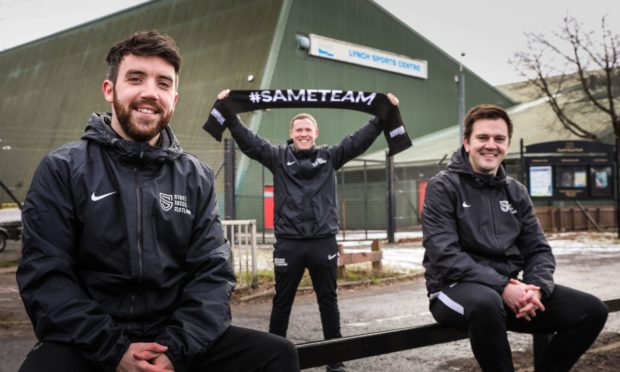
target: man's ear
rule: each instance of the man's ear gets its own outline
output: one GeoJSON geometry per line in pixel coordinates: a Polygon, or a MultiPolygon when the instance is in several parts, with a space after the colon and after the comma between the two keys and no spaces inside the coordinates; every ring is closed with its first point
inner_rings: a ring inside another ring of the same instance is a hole
{"type": "Polygon", "coordinates": [[[315,138],[318,138],[319,136],[319,129],[317,128],[315,128],[315,138]]]}
{"type": "Polygon", "coordinates": [[[107,79],[103,81],[102,87],[102,91],[104,95],[105,99],[108,103],[113,103],[113,96],[114,84],[109,80],[107,79]]]}

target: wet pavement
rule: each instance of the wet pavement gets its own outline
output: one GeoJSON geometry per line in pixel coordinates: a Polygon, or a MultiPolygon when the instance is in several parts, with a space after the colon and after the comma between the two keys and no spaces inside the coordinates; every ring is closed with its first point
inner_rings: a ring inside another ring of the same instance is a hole
{"type": "MultiPolygon", "coordinates": [[[[343,336],[426,324],[434,321],[427,309],[428,303],[423,279],[419,278],[385,285],[359,286],[340,288],[339,295],[343,336]]],[[[620,268],[620,243],[613,234],[564,234],[550,237],[557,259],[556,282],[592,293],[604,299],[619,298],[618,275],[620,268]]],[[[31,329],[21,305],[11,269],[3,269],[0,273],[0,316],[0,361],[0,371],[16,371],[27,352],[35,342],[31,329]]],[[[472,357],[468,340],[454,342],[347,362],[348,371],[372,371],[379,370],[383,372],[410,371],[442,371],[447,360],[472,357]]],[[[312,292],[298,295],[292,312],[288,337],[296,343],[322,339],[322,332],[315,298],[312,292]]],[[[232,305],[233,323],[237,325],[267,331],[271,306],[269,296],[260,300],[232,305]]],[[[401,265],[408,270],[420,266],[422,250],[419,242],[384,247],[385,258],[394,267],[401,265]]],[[[520,351],[531,347],[531,336],[510,333],[510,338],[513,351],[520,351]]],[[[611,313],[604,332],[620,332],[620,313],[611,313]]],[[[19,257],[19,246],[12,242],[0,256],[0,260],[5,260],[11,255],[19,257]]],[[[313,368],[306,371],[319,372],[324,368],[313,368]]]]}

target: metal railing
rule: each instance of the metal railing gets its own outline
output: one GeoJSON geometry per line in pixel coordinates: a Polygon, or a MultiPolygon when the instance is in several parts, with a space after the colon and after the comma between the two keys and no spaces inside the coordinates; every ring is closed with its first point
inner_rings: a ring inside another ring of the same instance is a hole
{"type": "Polygon", "coordinates": [[[256,288],[258,284],[257,279],[257,262],[256,251],[257,247],[256,234],[256,219],[248,220],[223,220],[222,223],[225,236],[230,242],[233,255],[233,265],[239,286],[256,288]]]}

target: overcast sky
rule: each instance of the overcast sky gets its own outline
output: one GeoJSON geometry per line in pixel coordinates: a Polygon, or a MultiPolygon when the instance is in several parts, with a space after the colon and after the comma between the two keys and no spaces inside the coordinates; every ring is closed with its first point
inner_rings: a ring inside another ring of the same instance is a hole
{"type": "MultiPolygon", "coordinates": [[[[525,49],[524,32],[539,32],[547,34],[558,30],[567,14],[573,15],[589,30],[599,30],[601,17],[607,14],[609,27],[615,34],[620,34],[620,0],[529,0],[512,1],[502,0],[435,0],[431,1],[411,0],[375,0],[382,6],[429,40],[455,58],[462,61],[468,68],[493,85],[523,80],[508,62],[514,53],[525,49]],[[465,53],[465,57],[461,58],[461,53],[465,53]]],[[[22,44],[145,2],[140,0],[0,0],[0,50],[22,44]]]]}

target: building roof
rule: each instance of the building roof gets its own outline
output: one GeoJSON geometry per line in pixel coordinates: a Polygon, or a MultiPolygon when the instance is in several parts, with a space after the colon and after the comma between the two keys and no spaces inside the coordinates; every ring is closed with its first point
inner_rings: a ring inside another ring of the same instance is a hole
{"type": "MultiPolygon", "coordinates": [[[[447,126],[458,110],[451,105],[454,89],[454,75],[459,69],[459,63],[429,41],[372,1],[322,0],[245,0],[223,1],[186,0],[155,0],[5,51],[0,52],[0,111],[3,115],[2,144],[11,146],[11,151],[4,151],[0,169],[0,178],[11,187],[19,198],[24,198],[36,166],[44,155],[55,147],[78,138],[82,135],[90,113],[110,111],[110,106],[102,98],[100,87],[106,72],[105,57],[110,47],[135,31],[154,29],[174,37],[184,57],[180,73],[179,99],[171,125],[185,150],[217,169],[223,162],[223,146],[207,135],[202,128],[218,92],[224,89],[263,89],[308,88],[391,92],[408,104],[400,110],[405,123],[414,123],[406,129],[413,136],[421,136],[447,126]],[[299,48],[298,37],[312,34],[320,35],[348,43],[428,62],[428,79],[420,78],[314,56],[299,48]]],[[[321,123],[320,145],[335,143],[356,129],[368,119],[368,115],[350,110],[325,110],[310,111],[321,123]]],[[[295,112],[281,109],[242,115],[242,119],[262,137],[274,143],[284,143],[288,133],[288,122],[295,112]]],[[[492,102],[504,105],[513,104],[506,95],[471,72],[465,66],[467,102],[492,102]]],[[[261,178],[262,166],[241,156],[236,168],[237,192],[252,195],[256,201],[262,192],[255,181],[261,178]]],[[[224,188],[223,176],[215,180],[218,195],[224,188]]],[[[371,149],[385,149],[385,141],[376,141],[371,149]]]]}
{"type": "Polygon", "coordinates": [[[154,29],[174,37],[184,57],[180,73],[179,99],[171,125],[184,149],[216,168],[221,164],[223,156],[222,145],[209,137],[202,128],[218,92],[225,88],[250,89],[249,74],[257,81],[262,81],[284,0],[220,1],[185,0],[157,0],[105,17],[8,50],[0,52],[0,111],[3,117],[2,128],[2,144],[11,145],[11,151],[3,151],[0,166],[0,178],[11,187],[19,198],[24,198],[33,173],[41,158],[52,149],[64,143],[78,139],[83,134],[90,112],[110,112],[110,105],[104,102],[100,88],[106,73],[105,57],[111,47],[135,31],[154,29]]]}
{"type": "MultiPolygon", "coordinates": [[[[518,158],[520,154],[520,143],[522,139],[525,146],[537,143],[562,140],[583,140],[563,127],[548,103],[548,99],[544,97],[528,81],[498,86],[500,90],[520,103],[506,109],[513,122],[514,130],[507,158],[518,158]]],[[[412,139],[412,147],[396,155],[394,159],[396,166],[423,166],[436,164],[443,160],[449,160],[450,156],[460,145],[459,125],[454,125],[427,135],[412,139]]],[[[564,83],[564,87],[556,98],[562,106],[571,113],[571,118],[599,136],[602,142],[613,143],[613,135],[609,115],[594,107],[580,88],[578,80],[573,74],[564,83]]],[[[358,160],[385,161],[385,151],[377,151],[361,156],[358,160]]],[[[352,169],[361,165],[358,161],[347,164],[347,169],[352,169]]],[[[620,95],[616,99],[616,105],[620,104],[620,95]]],[[[558,79],[552,79],[553,83],[558,79]]]]}

